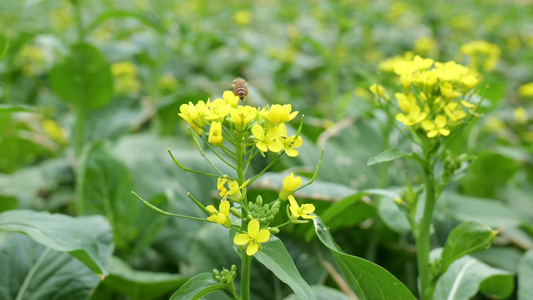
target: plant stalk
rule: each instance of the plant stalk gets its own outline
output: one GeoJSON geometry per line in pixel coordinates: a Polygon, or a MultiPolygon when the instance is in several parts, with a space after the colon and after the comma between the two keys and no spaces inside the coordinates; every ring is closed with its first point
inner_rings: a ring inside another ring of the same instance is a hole
{"type": "Polygon", "coordinates": [[[426,190],[426,195],[422,220],[419,225],[416,234],[418,268],[420,280],[419,282],[420,296],[420,300],[431,300],[433,297],[433,292],[434,288],[430,285],[431,281],[431,272],[429,259],[430,245],[430,230],[434,208],[436,203],[435,193],[435,189],[434,166],[431,159],[426,157],[426,163],[424,167],[424,182],[426,190]]]}

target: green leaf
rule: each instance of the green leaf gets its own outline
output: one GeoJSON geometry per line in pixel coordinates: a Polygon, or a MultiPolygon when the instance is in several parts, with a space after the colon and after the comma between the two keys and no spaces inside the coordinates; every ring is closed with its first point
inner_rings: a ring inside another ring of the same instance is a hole
{"type": "Polygon", "coordinates": [[[407,287],[385,269],[367,260],[344,253],[337,248],[328,228],[327,229],[319,218],[315,218],[314,221],[316,233],[323,244],[330,249],[347,282],[359,299],[385,299],[389,300],[400,299],[415,299],[407,287]]]}
{"type": "Polygon", "coordinates": [[[188,281],[177,291],[173,294],[170,300],[196,300],[210,293],[217,291],[221,291],[225,293],[233,299],[237,298],[230,286],[225,284],[222,284],[215,279],[212,273],[201,273],[188,281]]]}
{"type": "Polygon", "coordinates": [[[102,217],[96,216],[81,218],[74,218],[69,216],[57,214],[50,214],[46,212],[38,212],[26,210],[16,210],[0,213],[0,230],[23,233],[27,235],[37,242],[57,251],[67,252],[78,259],[93,271],[98,274],[108,274],[104,269],[105,263],[113,251],[112,236],[112,232],[108,222],[102,217]]]}
{"type": "Polygon", "coordinates": [[[411,154],[397,148],[390,148],[379,154],[375,156],[368,159],[367,166],[369,166],[380,163],[391,161],[398,158],[403,157],[405,157],[411,155],[411,154]]]}
{"type": "Polygon", "coordinates": [[[71,300],[88,299],[100,281],[99,277],[77,259],[65,252],[55,251],[36,242],[24,235],[16,233],[10,235],[0,246],[0,299],[7,300],[25,300],[36,299],[59,300],[71,300]]]}
{"type": "Polygon", "coordinates": [[[106,59],[98,49],[89,44],[82,43],[72,45],[70,52],[63,60],[55,65],[50,73],[50,83],[53,90],[62,100],[80,106],[87,108],[97,108],[105,105],[110,101],[113,96],[113,80],[109,64],[106,59]]]}
{"type": "MultiPolygon", "coordinates": [[[[313,285],[315,286],[311,286],[311,289],[316,296],[316,300],[348,300],[351,298],[348,298],[345,294],[340,291],[339,290],[328,287],[321,285],[313,285]]],[[[291,295],[285,298],[285,300],[299,300],[300,298],[295,294],[291,294],[291,295]]]]}
{"type": "Polygon", "coordinates": [[[292,258],[287,251],[281,240],[273,236],[267,243],[263,244],[263,249],[257,252],[254,257],[277,276],[282,281],[291,287],[291,288],[300,299],[316,299],[309,286],[301,276],[296,267],[292,258]]]}
{"type": "Polygon", "coordinates": [[[107,268],[109,274],[102,284],[134,299],[148,300],[157,298],[177,288],[185,283],[189,279],[181,275],[143,271],[138,271],[133,269],[128,265],[117,257],[113,256],[109,260],[107,268]]]}
{"type": "MultiPolygon", "coordinates": [[[[86,148],[80,160],[78,183],[78,211],[80,215],[100,214],[105,216],[110,222],[114,230],[117,250],[130,254],[138,253],[147,246],[157,237],[157,233],[169,218],[159,214],[147,208],[131,194],[133,187],[130,172],[122,162],[110,154],[106,143],[100,142],[86,148]]],[[[165,195],[156,195],[149,201],[163,209],[166,209],[167,201],[165,195]]]]}
{"type": "Polygon", "coordinates": [[[35,108],[30,106],[17,104],[0,104],[0,113],[22,112],[36,112],[35,108]]]}
{"type": "Polygon", "coordinates": [[[533,299],[533,285],[531,284],[531,280],[533,277],[533,250],[529,250],[529,251],[525,253],[520,262],[519,270],[518,275],[518,299],[520,300],[533,299]]]}
{"type": "MultiPolygon", "coordinates": [[[[514,289],[514,277],[512,273],[491,267],[476,259],[470,256],[464,256],[450,265],[447,271],[441,276],[437,282],[434,294],[434,300],[467,300],[473,297],[477,293],[479,289],[493,298],[505,298],[511,295],[514,289]]],[[[435,251],[440,251],[440,249],[436,249],[435,251]]]]}
{"type": "Polygon", "coordinates": [[[491,229],[491,227],[481,223],[473,221],[469,221],[461,224],[454,228],[448,237],[442,253],[442,267],[441,272],[444,273],[453,262],[462,257],[471,253],[488,249],[492,244],[497,233],[491,229]]]}

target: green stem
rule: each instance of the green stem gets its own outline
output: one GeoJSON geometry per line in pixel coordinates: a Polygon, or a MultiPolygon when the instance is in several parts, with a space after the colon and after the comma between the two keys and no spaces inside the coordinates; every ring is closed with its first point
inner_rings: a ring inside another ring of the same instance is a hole
{"type": "Polygon", "coordinates": [[[241,278],[241,300],[249,300],[250,298],[250,277],[252,257],[247,255],[245,250],[243,250],[242,257],[241,278]]]}
{"type": "Polygon", "coordinates": [[[86,112],[84,107],[83,104],[78,104],[75,108],[76,115],[75,128],[75,149],[76,157],[80,157],[83,149],[84,135],[84,131],[86,115],[86,112]]]}
{"type": "Polygon", "coordinates": [[[78,1],[72,1],[74,2],[75,16],[75,20],[78,33],[78,42],[84,42],[85,40],[85,30],[83,24],[82,15],[81,0],[76,0],[78,1]]]}
{"type": "Polygon", "coordinates": [[[429,260],[430,244],[430,230],[434,208],[436,203],[435,192],[434,164],[432,161],[431,157],[426,157],[426,163],[424,167],[424,180],[426,191],[426,197],[424,207],[423,216],[416,233],[417,254],[419,275],[420,279],[420,300],[431,300],[433,297],[433,293],[434,287],[430,286],[431,279],[431,273],[429,260]]]}
{"type": "MultiPolygon", "coordinates": [[[[246,255],[246,248],[242,246],[242,252],[241,257],[242,261],[241,272],[241,300],[250,300],[250,282],[251,262],[253,257],[246,255]]],[[[246,147],[243,143],[241,133],[237,137],[237,143],[235,146],[235,154],[237,165],[236,169],[237,175],[237,180],[240,187],[244,183],[245,171],[245,166],[244,168],[245,160],[246,147]]],[[[243,220],[241,227],[242,231],[246,231],[247,227],[247,223],[243,221],[248,216],[243,216],[243,220]]],[[[245,194],[243,199],[241,203],[243,208],[247,208],[247,195],[245,194]]]]}

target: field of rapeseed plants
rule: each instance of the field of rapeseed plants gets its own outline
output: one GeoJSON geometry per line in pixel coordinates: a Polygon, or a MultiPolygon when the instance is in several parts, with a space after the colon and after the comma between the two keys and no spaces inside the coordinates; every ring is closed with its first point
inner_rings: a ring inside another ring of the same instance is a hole
{"type": "Polygon", "coordinates": [[[533,2],[528,0],[408,1],[310,1],[21,0],[0,2],[0,300],[42,299],[134,299],[260,299],[403,299],[508,299],[533,300],[533,2]]]}

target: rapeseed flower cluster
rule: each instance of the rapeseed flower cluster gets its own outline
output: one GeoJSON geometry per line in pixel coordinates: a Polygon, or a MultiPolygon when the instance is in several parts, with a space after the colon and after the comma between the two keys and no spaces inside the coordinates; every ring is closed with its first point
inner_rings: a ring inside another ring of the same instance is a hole
{"type": "Polygon", "coordinates": [[[136,65],[130,62],[119,62],[111,64],[111,72],[115,78],[115,92],[119,94],[129,94],[134,93],[140,91],[141,87],[141,83],[137,80],[137,69],[136,65]]]}
{"type": "Polygon", "coordinates": [[[500,48],[496,45],[482,40],[477,41],[473,41],[465,44],[460,47],[460,52],[467,57],[468,61],[468,65],[471,69],[476,70],[482,70],[488,72],[492,71],[497,64],[501,56],[501,52],[500,48]]]}
{"type": "MultiPolygon", "coordinates": [[[[395,119],[400,122],[410,131],[414,134],[424,136],[430,139],[449,136],[453,130],[460,127],[469,115],[474,114],[478,104],[470,102],[479,79],[475,72],[468,68],[453,61],[443,63],[418,56],[411,57],[410,54],[403,57],[395,57],[380,66],[385,70],[392,70],[401,84],[401,92],[394,93],[397,103],[394,115],[395,119]]],[[[379,85],[370,86],[370,91],[385,103],[390,105],[390,97],[385,88],[379,85]]]]}
{"type": "Polygon", "coordinates": [[[186,120],[195,136],[199,137],[209,144],[214,153],[222,152],[226,158],[219,157],[232,166],[237,172],[238,178],[232,178],[227,175],[218,176],[217,187],[220,203],[218,208],[212,205],[207,206],[204,210],[208,215],[207,220],[238,231],[233,241],[237,245],[245,247],[247,255],[252,256],[268,241],[271,235],[279,232],[279,227],[289,223],[303,223],[313,218],[314,206],[310,204],[303,204],[299,205],[292,194],[302,186],[302,178],[296,176],[292,173],[283,180],[283,186],[279,192],[279,198],[264,204],[261,196],[253,201],[248,200],[246,188],[258,177],[245,180],[247,165],[258,153],[264,156],[268,152],[284,154],[290,157],[296,157],[300,152],[296,149],[302,146],[303,140],[299,134],[301,127],[296,135],[288,135],[286,123],[292,120],[298,115],[298,111],[292,111],[291,104],[283,105],[276,104],[264,107],[255,107],[240,104],[240,98],[231,91],[225,91],[221,97],[214,100],[198,101],[195,105],[191,102],[180,106],[179,116],[186,120]],[[287,223],[275,226],[270,224],[280,210],[280,205],[285,205],[287,213],[287,223]],[[235,164],[230,163],[234,159],[235,164]]]}

